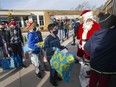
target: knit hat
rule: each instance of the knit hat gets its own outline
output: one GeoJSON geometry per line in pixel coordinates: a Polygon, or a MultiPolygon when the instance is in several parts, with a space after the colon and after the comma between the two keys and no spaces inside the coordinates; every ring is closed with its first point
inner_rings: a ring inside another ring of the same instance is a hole
{"type": "Polygon", "coordinates": [[[16,23],[15,21],[11,21],[10,24],[10,25],[14,25],[15,27],[16,23]]]}
{"type": "Polygon", "coordinates": [[[99,16],[99,24],[102,30],[103,29],[109,28],[116,27],[116,16],[109,14],[105,14],[99,13],[98,18],[99,16]],[[101,14],[102,14],[102,15],[101,16],[101,14]]]}
{"type": "Polygon", "coordinates": [[[27,24],[27,28],[30,30],[34,28],[35,27],[35,23],[33,22],[28,22],[27,24]]]}
{"type": "Polygon", "coordinates": [[[93,14],[91,10],[85,10],[81,13],[80,18],[83,18],[85,22],[88,18],[94,19],[93,16],[93,14]]]}

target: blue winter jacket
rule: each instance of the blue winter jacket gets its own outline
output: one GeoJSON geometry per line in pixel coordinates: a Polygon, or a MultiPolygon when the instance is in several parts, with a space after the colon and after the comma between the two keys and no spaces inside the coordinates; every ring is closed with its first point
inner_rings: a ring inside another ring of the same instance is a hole
{"type": "Polygon", "coordinates": [[[106,29],[100,30],[95,32],[92,36],[86,43],[84,47],[84,48],[90,56],[90,64],[93,69],[101,72],[114,73],[116,72],[116,28],[114,29],[106,29]]]}
{"type": "Polygon", "coordinates": [[[39,41],[39,39],[36,33],[37,32],[28,32],[28,37],[27,35],[28,39],[28,46],[31,50],[32,49],[33,52],[35,53],[39,53],[40,49],[40,47],[36,45],[39,41]]]}

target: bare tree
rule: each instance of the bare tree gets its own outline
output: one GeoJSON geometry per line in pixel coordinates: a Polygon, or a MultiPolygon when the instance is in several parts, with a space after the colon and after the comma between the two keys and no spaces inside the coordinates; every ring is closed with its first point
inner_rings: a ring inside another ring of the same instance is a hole
{"type": "Polygon", "coordinates": [[[90,2],[84,2],[80,4],[74,9],[77,10],[83,10],[88,9],[92,10],[96,8],[96,6],[92,6],[88,3],[90,2]]]}

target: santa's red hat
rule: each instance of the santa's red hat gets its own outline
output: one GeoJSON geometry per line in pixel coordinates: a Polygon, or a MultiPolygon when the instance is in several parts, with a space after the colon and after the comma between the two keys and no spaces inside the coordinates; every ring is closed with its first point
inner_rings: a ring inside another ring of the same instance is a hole
{"type": "Polygon", "coordinates": [[[35,23],[33,22],[28,22],[27,25],[28,30],[29,29],[33,29],[35,27],[35,23]]]}
{"type": "Polygon", "coordinates": [[[84,20],[87,20],[89,18],[93,19],[93,12],[90,10],[85,10],[81,13],[80,18],[84,18],[84,20]]]}

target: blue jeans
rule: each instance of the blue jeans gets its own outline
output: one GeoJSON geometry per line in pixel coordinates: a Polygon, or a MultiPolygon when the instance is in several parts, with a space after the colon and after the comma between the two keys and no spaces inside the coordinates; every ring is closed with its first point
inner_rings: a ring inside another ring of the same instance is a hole
{"type": "Polygon", "coordinates": [[[58,30],[58,36],[60,40],[63,40],[63,30],[58,30]]]}
{"type": "Polygon", "coordinates": [[[69,30],[67,29],[65,29],[65,38],[67,38],[68,40],[69,36],[69,30]]]}

